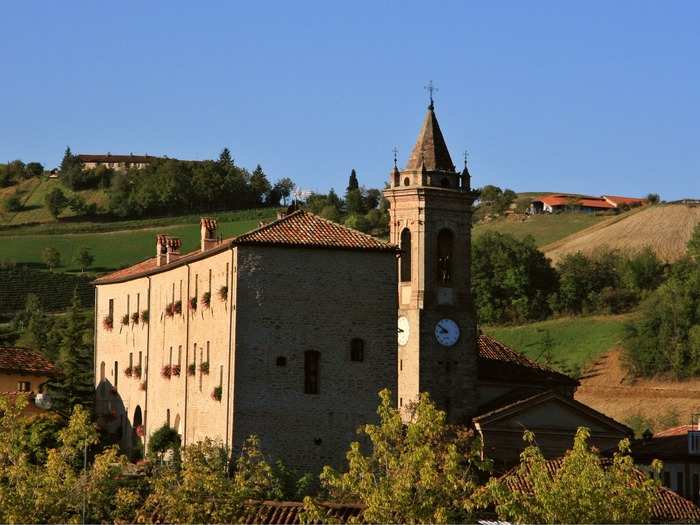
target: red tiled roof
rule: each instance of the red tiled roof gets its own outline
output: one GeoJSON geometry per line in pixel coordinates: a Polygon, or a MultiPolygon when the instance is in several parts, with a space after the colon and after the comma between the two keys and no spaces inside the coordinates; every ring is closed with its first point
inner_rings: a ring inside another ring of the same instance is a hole
{"type": "Polygon", "coordinates": [[[596,208],[607,209],[615,208],[615,206],[607,201],[603,198],[580,196],[558,194],[556,195],[546,195],[538,197],[532,201],[534,202],[538,201],[551,206],[562,206],[570,204],[596,208]]]}
{"type": "Polygon", "coordinates": [[[638,198],[634,198],[619,196],[605,195],[602,197],[611,202],[617,206],[624,204],[636,205],[644,203],[644,199],[638,198]]]}
{"type": "Polygon", "coordinates": [[[28,374],[45,375],[50,375],[56,373],[56,368],[51,362],[38,353],[25,348],[11,347],[0,347],[0,371],[9,372],[15,372],[28,374]]]}
{"type": "Polygon", "coordinates": [[[478,367],[479,379],[493,379],[501,381],[506,380],[523,383],[555,383],[573,386],[578,385],[578,381],[551,368],[528,359],[525,355],[515,351],[502,343],[482,333],[478,339],[479,360],[478,367]]]}
{"type": "Polygon", "coordinates": [[[107,274],[95,279],[94,283],[99,284],[105,282],[127,278],[130,276],[139,274],[157,268],[157,262],[155,256],[128,267],[107,274]]]}
{"type": "Polygon", "coordinates": [[[371,236],[335,223],[303,210],[298,210],[284,217],[234,239],[232,244],[239,245],[259,244],[273,246],[291,246],[325,248],[390,251],[396,251],[396,246],[381,241],[371,236]]]}
{"type": "MultiPolygon", "coordinates": [[[[652,513],[651,518],[653,522],[667,523],[672,522],[689,522],[696,523],[700,521],[700,508],[687,499],[664,487],[658,487],[656,491],[656,497],[652,506],[652,513]]],[[[533,489],[528,480],[521,476],[518,472],[518,467],[514,467],[500,478],[510,490],[525,493],[531,493],[533,489]]],[[[550,477],[554,477],[563,464],[563,458],[558,458],[545,461],[546,469],[550,477]]],[[[640,481],[646,478],[646,474],[641,471],[634,469],[640,481]]],[[[609,465],[611,460],[604,460],[603,465],[609,465]]]]}
{"type": "MultiPolygon", "coordinates": [[[[247,502],[246,511],[241,523],[270,524],[302,524],[301,515],[304,511],[304,503],[291,501],[265,501],[261,502],[247,502]]],[[[327,522],[334,523],[347,523],[357,521],[362,513],[364,506],[357,504],[342,504],[320,503],[319,507],[327,522]]]]}
{"type": "Polygon", "coordinates": [[[600,198],[583,198],[578,200],[578,204],[584,207],[598,208],[605,209],[612,209],[616,207],[604,199],[600,198]]]}

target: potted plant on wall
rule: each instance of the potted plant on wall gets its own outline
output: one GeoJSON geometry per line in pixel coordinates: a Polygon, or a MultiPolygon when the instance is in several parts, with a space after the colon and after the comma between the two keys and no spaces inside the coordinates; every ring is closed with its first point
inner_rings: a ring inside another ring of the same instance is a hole
{"type": "Polygon", "coordinates": [[[195,363],[191,363],[188,365],[187,372],[189,376],[194,376],[196,372],[196,365],[195,363]]]}
{"type": "Polygon", "coordinates": [[[126,377],[132,377],[133,373],[133,367],[131,366],[129,366],[124,369],[124,373],[126,377]]]}
{"type": "Polygon", "coordinates": [[[139,388],[142,391],[146,391],[147,389],[147,384],[145,381],[140,383],[139,388]]]}
{"type": "Polygon", "coordinates": [[[139,321],[140,317],[139,312],[133,312],[131,316],[131,320],[133,325],[139,324],[139,321]]]}
{"type": "Polygon", "coordinates": [[[141,313],[141,321],[143,324],[147,324],[149,321],[149,310],[143,310],[141,313]]]}
{"type": "Polygon", "coordinates": [[[204,375],[208,375],[209,373],[209,363],[208,361],[204,361],[200,363],[200,373],[202,373],[204,375]]]}
{"type": "Polygon", "coordinates": [[[227,300],[228,296],[228,286],[224,285],[219,288],[218,293],[220,300],[224,302],[227,300]]]}
{"type": "Polygon", "coordinates": [[[223,389],[222,386],[218,386],[213,389],[213,390],[211,394],[212,399],[216,401],[220,402],[222,398],[222,393],[223,389]]]}
{"type": "Polygon", "coordinates": [[[166,305],[165,311],[165,315],[168,317],[173,317],[174,313],[175,313],[174,304],[175,303],[170,303],[166,305]]]}
{"type": "Polygon", "coordinates": [[[112,331],[113,327],[113,317],[111,316],[106,316],[103,320],[103,327],[108,331],[112,331]]]}
{"type": "Polygon", "coordinates": [[[132,374],[134,378],[140,379],[142,375],[142,367],[139,365],[133,367],[133,371],[132,374]]]}
{"type": "Polygon", "coordinates": [[[205,292],[202,296],[202,304],[205,309],[207,309],[210,307],[211,299],[211,293],[209,292],[205,292]]]}
{"type": "Polygon", "coordinates": [[[172,368],[170,365],[166,365],[162,367],[161,372],[161,376],[167,379],[170,379],[172,374],[172,368]]]}
{"type": "Polygon", "coordinates": [[[191,297],[189,300],[189,306],[190,310],[195,311],[197,310],[197,297],[195,296],[196,297],[191,297]]]}
{"type": "Polygon", "coordinates": [[[174,303],[174,313],[180,315],[182,312],[182,302],[183,301],[179,300],[174,303]]]}
{"type": "Polygon", "coordinates": [[[128,314],[124,314],[122,317],[121,321],[121,325],[124,326],[128,326],[129,324],[129,316],[128,314]]]}
{"type": "Polygon", "coordinates": [[[180,376],[181,370],[181,366],[179,365],[172,365],[171,368],[171,375],[174,376],[180,376]]]}

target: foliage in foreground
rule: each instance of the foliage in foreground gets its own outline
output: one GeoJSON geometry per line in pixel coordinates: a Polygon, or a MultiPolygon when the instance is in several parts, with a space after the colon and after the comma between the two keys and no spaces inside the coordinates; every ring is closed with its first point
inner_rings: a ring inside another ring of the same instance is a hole
{"type": "MultiPolygon", "coordinates": [[[[504,478],[491,480],[487,487],[487,498],[495,505],[499,519],[519,523],[646,523],[650,521],[654,498],[659,486],[659,481],[642,475],[634,467],[633,459],[629,454],[629,440],[622,440],[610,464],[606,464],[597,451],[589,445],[590,431],[585,428],[578,428],[573,447],[564,457],[560,468],[553,474],[547,468],[547,461],[535,443],[533,433],[526,432],[524,438],[529,444],[521,455],[520,465],[515,469],[515,474],[524,482],[519,485],[529,487],[531,491],[511,490],[504,478]]],[[[661,469],[658,463],[653,466],[657,473],[661,469]]]]}
{"type": "MultiPolygon", "coordinates": [[[[360,502],[365,506],[363,521],[373,523],[445,523],[466,522],[473,518],[474,505],[471,498],[478,487],[478,475],[488,468],[488,463],[481,460],[479,441],[464,429],[447,425],[445,413],[437,409],[425,393],[412,408],[409,420],[404,424],[388,390],[380,392],[379,424],[363,426],[359,432],[368,438],[372,448],[368,454],[364,453],[359,442],[353,442],[347,454],[348,471],[341,473],[326,465],[320,477],[325,496],[332,502],[360,502]]],[[[307,506],[314,507],[308,499],[307,506]]]]}

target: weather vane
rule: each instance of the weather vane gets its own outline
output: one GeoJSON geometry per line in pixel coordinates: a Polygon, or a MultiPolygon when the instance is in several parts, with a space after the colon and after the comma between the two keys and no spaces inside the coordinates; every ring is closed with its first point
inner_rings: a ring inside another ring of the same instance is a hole
{"type": "Polygon", "coordinates": [[[464,150],[464,164],[465,168],[467,167],[468,159],[469,155],[468,150],[464,150]]]}
{"type": "Polygon", "coordinates": [[[392,151],[393,151],[394,157],[394,167],[397,168],[397,162],[398,148],[395,146],[392,151]]]}
{"type": "Polygon", "coordinates": [[[434,106],[434,102],[433,97],[434,93],[438,91],[439,89],[435,87],[432,80],[430,80],[427,86],[423,87],[429,92],[430,102],[430,108],[431,110],[434,106]]]}

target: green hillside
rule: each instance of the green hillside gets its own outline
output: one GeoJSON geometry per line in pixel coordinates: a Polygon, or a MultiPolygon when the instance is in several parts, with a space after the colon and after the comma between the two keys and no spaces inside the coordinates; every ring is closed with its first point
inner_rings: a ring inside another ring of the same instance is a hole
{"type": "Polygon", "coordinates": [[[474,239],[487,231],[495,231],[501,233],[509,234],[521,239],[531,234],[538,246],[543,246],[564,238],[572,234],[610,218],[610,215],[598,215],[582,213],[565,213],[563,214],[545,214],[529,216],[522,221],[520,216],[504,217],[475,225],[473,232],[474,239]]]}
{"type": "Polygon", "coordinates": [[[483,327],[484,332],[516,350],[539,362],[547,363],[563,371],[577,375],[585,366],[620,342],[624,334],[624,322],[634,314],[625,315],[580,317],[569,317],[510,327],[483,327]]]}
{"type": "MultiPolygon", "coordinates": [[[[100,273],[130,265],[153,255],[155,248],[155,234],[163,233],[182,238],[183,242],[182,253],[198,248],[200,234],[198,217],[188,216],[184,218],[172,218],[146,221],[121,222],[121,230],[113,231],[82,233],[35,233],[36,227],[26,228],[19,233],[12,230],[5,230],[0,235],[0,260],[43,267],[42,252],[48,246],[56,248],[61,254],[62,264],[56,271],[79,271],[80,269],[73,259],[80,247],[88,247],[96,258],[91,271],[100,273]]],[[[260,209],[220,214],[219,221],[220,233],[225,237],[233,236],[256,228],[261,220],[275,217],[276,209],[260,209]]],[[[81,223],[82,228],[100,227],[101,223],[81,223]]],[[[106,227],[113,226],[107,223],[106,227]]]]}

